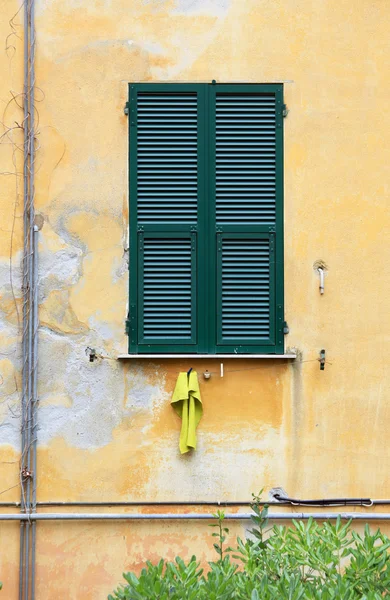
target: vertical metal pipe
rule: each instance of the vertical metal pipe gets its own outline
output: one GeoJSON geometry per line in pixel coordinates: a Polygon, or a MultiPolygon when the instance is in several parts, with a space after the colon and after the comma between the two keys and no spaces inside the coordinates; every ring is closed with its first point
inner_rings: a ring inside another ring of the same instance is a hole
{"type": "MultiPolygon", "coordinates": [[[[28,0],[24,0],[24,83],[23,87],[24,97],[23,107],[24,117],[23,125],[24,139],[23,152],[24,156],[23,173],[23,230],[24,241],[23,264],[22,292],[23,302],[22,347],[22,386],[21,409],[21,453],[20,466],[21,472],[24,466],[26,450],[27,392],[29,374],[28,353],[28,324],[29,320],[28,307],[29,282],[28,269],[28,260],[29,254],[28,241],[29,235],[28,186],[29,182],[28,173],[29,151],[29,40],[29,13],[28,0]]],[[[20,554],[19,577],[19,600],[23,600],[23,595],[25,587],[25,540],[28,544],[28,536],[26,536],[26,526],[20,527],[20,554]]],[[[20,473],[21,485],[21,512],[26,512],[26,489],[20,473]]]]}
{"type": "Polygon", "coordinates": [[[24,540],[25,538],[24,557],[24,600],[28,600],[29,588],[29,562],[30,554],[29,549],[30,527],[30,521],[26,519],[25,524],[25,535],[24,540]]]}
{"type": "MultiPolygon", "coordinates": [[[[37,298],[38,287],[37,283],[38,277],[37,236],[38,230],[35,224],[35,47],[35,0],[30,0],[30,70],[29,93],[30,127],[30,180],[29,184],[30,202],[30,236],[31,258],[31,320],[32,326],[30,363],[31,367],[31,404],[30,409],[31,419],[29,424],[30,436],[29,459],[32,476],[28,481],[30,489],[30,501],[29,510],[35,512],[36,508],[36,411],[37,389],[37,377],[38,307],[37,298]]],[[[35,576],[36,522],[34,521],[31,526],[31,600],[35,599],[35,576]]],[[[29,585],[27,578],[27,590],[29,585]]]]}
{"type": "Polygon", "coordinates": [[[23,575],[24,553],[24,532],[25,526],[24,521],[21,521],[20,526],[20,544],[19,567],[19,600],[23,600],[23,575]]]}
{"type": "MultiPolygon", "coordinates": [[[[29,28],[30,42],[29,47],[30,51],[29,64],[29,87],[28,92],[29,114],[29,171],[28,202],[29,238],[28,244],[29,250],[28,260],[29,282],[29,293],[28,314],[29,318],[28,327],[29,332],[28,339],[28,361],[29,367],[27,408],[26,431],[26,443],[27,469],[30,474],[32,469],[31,464],[32,426],[33,383],[34,375],[33,343],[34,331],[34,238],[34,181],[33,177],[34,173],[34,119],[33,92],[32,88],[33,82],[33,63],[32,34],[32,23],[31,19],[33,6],[33,0],[29,1],[29,28]]],[[[27,480],[26,491],[28,508],[30,511],[31,505],[31,477],[27,475],[27,480]]]]}
{"type": "MultiPolygon", "coordinates": [[[[23,293],[22,372],[21,422],[21,512],[30,513],[34,504],[36,508],[36,483],[32,483],[36,468],[36,456],[34,448],[36,433],[36,407],[37,321],[37,254],[36,233],[34,227],[34,210],[35,138],[34,134],[35,124],[34,90],[35,82],[35,55],[34,0],[25,0],[24,5],[24,121],[23,125],[24,137],[24,163],[23,167],[24,211],[23,293]]],[[[30,595],[30,584],[29,577],[31,560],[31,585],[33,590],[35,579],[35,543],[36,535],[35,528],[28,517],[20,531],[19,600],[28,600],[30,595]],[[30,536],[33,547],[30,551],[30,536]]]]}
{"type": "Polygon", "coordinates": [[[35,592],[36,570],[36,528],[37,524],[34,520],[31,525],[31,600],[35,600],[35,592]]]}
{"type": "MultiPolygon", "coordinates": [[[[26,512],[31,513],[31,475],[32,471],[31,458],[32,432],[32,428],[33,378],[33,281],[32,277],[33,265],[33,239],[31,236],[32,227],[30,222],[29,249],[30,249],[29,258],[29,271],[30,275],[29,296],[29,325],[28,348],[27,347],[29,368],[27,406],[26,415],[26,431],[25,435],[26,447],[26,464],[27,468],[26,481],[26,512]]],[[[25,549],[25,577],[24,600],[29,600],[29,581],[30,559],[30,530],[31,526],[30,521],[26,521],[25,528],[26,534],[25,538],[26,542],[25,549]]],[[[31,218],[31,195],[30,197],[30,220],[31,218]]]]}
{"type": "MultiPolygon", "coordinates": [[[[36,513],[36,509],[37,503],[36,499],[37,495],[37,415],[38,403],[37,384],[38,380],[37,376],[38,360],[38,329],[39,325],[38,302],[38,227],[34,224],[34,260],[33,264],[34,270],[34,308],[33,312],[34,320],[33,366],[34,364],[33,375],[34,373],[33,383],[32,426],[32,471],[33,475],[32,484],[32,513],[36,513]]],[[[35,600],[35,580],[36,558],[36,521],[33,521],[32,526],[31,553],[31,600],[35,600]]]]}
{"type": "Polygon", "coordinates": [[[27,243],[29,230],[28,215],[28,112],[28,7],[26,1],[24,5],[24,120],[23,124],[24,138],[24,155],[23,178],[23,193],[24,197],[23,206],[24,241],[23,264],[22,292],[23,300],[22,346],[22,431],[22,460],[23,458],[25,435],[24,411],[26,404],[26,396],[28,369],[26,362],[27,360],[27,353],[28,313],[27,309],[28,279],[28,271],[27,267],[28,261],[28,247],[27,243]]]}
{"type": "MultiPolygon", "coordinates": [[[[34,23],[34,0],[29,0],[28,20],[29,24],[29,70],[28,93],[29,117],[29,133],[28,137],[29,149],[29,175],[28,194],[29,198],[28,207],[29,233],[29,255],[28,259],[29,277],[29,321],[28,354],[29,373],[28,382],[28,397],[26,427],[27,465],[27,480],[26,491],[28,512],[31,513],[32,504],[33,482],[34,473],[32,467],[32,448],[34,441],[34,390],[35,368],[34,346],[35,330],[35,280],[34,265],[35,261],[34,202],[34,196],[35,128],[34,88],[35,80],[34,66],[35,54],[34,23]]],[[[33,576],[32,547],[30,551],[32,544],[32,524],[28,519],[26,523],[27,539],[25,558],[25,600],[29,600],[33,576]],[[30,579],[30,566],[31,568],[31,582],[30,579]]]]}

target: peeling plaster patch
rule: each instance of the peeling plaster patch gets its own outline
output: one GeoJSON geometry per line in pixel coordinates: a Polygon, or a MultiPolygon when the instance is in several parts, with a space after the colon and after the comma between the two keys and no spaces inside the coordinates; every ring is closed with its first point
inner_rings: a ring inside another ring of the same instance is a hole
{"type": "MultiPolygon", "coordinates": [[[[0,335],[1,343],[0,366],[0,444],[9,444],[18,450],[20,446],[20,409],[19,374],[21,367],[20,347],[18,343],[18,334],[17,317],[10,279],[10,265],[8,259],[1,259],[0,264],[0,288],[1,292],[0,307],[0,335]]],[[[14,293],[18,302],[21,288],[21,269],[14,266],[12,271],[13,287],[14,293]]],[[[12,261],[17,265],[21,256],[20,252],[12,261]]],[[[19,302],[19,318],[22,319],[22,308],[19,302]]]]}
{"type": "Polygon", "coordinates": [[[14,417],[12,419],[12,415],[9,415],[7,420],[0,424],[0,444],[6,444],[18,450],[20,449],[20,418],[14,417]]]}
{"type": "MultiPolygon", "coordinates": [[[[65,380],[68,363],[73,352],[77,354],[77,349],[85,339],[85,336],[65,336],[51,330],[50,328],[41,326],[39,330],[39,350],[38,373],[38,394],[39,400],[44,399],[48,396],[58,395],[60,393],[65,393],[66,384],[65,380]],[[77,337],[77,343],[74,341],[77,337]]],[[[84,348],[89,344],[85,343],[84,348]]]]}
{"type": "Polygon", "coordinates": [[[39,410],[39,423],[38,438],[40,444],[48,444],[51,439],[58,436],[63,437],[69,445],[87,449],[94,449],[108,444],[112,439],[113,429],[118,426],[126,414],[123,409],[121,400],[124,392],[124,381],[119,371],[121,367],[114,361],[97,361],[90,363],[81,349],[94,343],[86,336],[76,342],[47,330],[42,334],[41,363],[45,366],[41,369],[39,381],[46,382],[45,393],[40,396],[44,401],[39,410]],[[74,401],[72,407],[50,405],[50,398],[64,393],[74,401]]]}
{"type": "MultiPolygon", "coordinates": [[[[1,351],[3,354],[15,361],[17,359],[20,363],[14,367],[18,370],[21,367],[21,348],[18,344],[18,333],[16,315],[15,318],[15,324],[8,321],[7,316],[0,309],[0,329],[1,351]]],[[[10,298],[10,302],[14,300],[10,298]]]]}
{"type": "Polygon", "coordinates": [[[47,295],[48,288],[51,292],[57,284],[63,287],[76,284],[81,275],[81,267],[82,253],[78,248],[70,247],[52,254],[45,251],[41,253],[39,267],[39,274],[43,297],[47,295]]]}
{"type": "MultiPolygon", "coordinates": [[[[65,337],[46,329],[41,334],[41,349],[39,378],[40,384],[39,395],[40,399],[38,440],[40,444],[48,444],[50,440],[56,437],[63,437],[69,445],[92,450],[107,444],[112,440],[114,430],[123,420],[141,412],[154,412],[170,399],[165,390],[165,377],[161,376],[157,384],[148,383],[148,378],[142,368],[128,372],[126,381],[128,392],[124,408],[122,399],[125,391],[125,382],[121,372],[122,368],[116,361],[100,360],[90,363],[85,355],[85,346],[96,347],[92,335],[65,337]]],[[[144,435],[153,424],[152,417],[142,429],[144,435]]]]}
{"type": "MultiPolygon", "coordinates": [[[[57,235],[68,245],[79,249],[84,252],[89,251],[86,245],[74,231],[70,231],[67,222],[79,214],[84,215],[86,212],[92,219],[100,214],[89,206],[85,205],[83,209],[80,208],[81,201],[78,206],[66,209],[62,209],[62,213],[58,218],[55,228],[57,235]]],[[[85,178],[85,173],[82,174],[85,178]]]]}
{"type": "Polygon", "coordinates": [[[113,284],[114,284],[121,280],[123,276],[127,273],[128,269],[128,252],[124,251],[122,245],[118,244],[114,246],[119,249],[118,256],[116,256],[112,263],[111,278],[113,284]],[[119,252],[122,252],[122,256],[119,255],[119,252]]]}
{"type": "Polygon", "coordinates": [[[159,44],[154,42],[144,41],[142,45],[143,49],[144,49],[148,52],[155,55],[159,55],[163,54],[164,50],[162,46],[159,44]]]}
{"type": "MultiPolygon", "coordinates": [[[[87,53],[94,50],[104,52],[106,52],[107,48],[118,48],[116,49],[122,48],[129,49],[129,48],[133,51],[141,48],[134,40],[122,39],[109,39],[105,40],[97,40],[75,48],[70,52],[62,55],[55,61],[58,63],[65,62],[71,58],[78,55],[87,53]]],[[[142,44],[142,48],[145,46],[142,44]]]]}
{"type": "Polygon", "coordinates": [[[83,253],[81,249],[72,244],[65,243],[63,238],[51,231],[51,239],[41,234],[39,246],[39,274],[40,286],[39,290],[40,302],[52,291],[58,289],[66,288],[77,283],[82,274],[82,257],[83,253]]]}
{"type": "Polygon", "coordinates": [[[193,19],[195,14],[200,14],[206,16],[209,21],[209,25],[204,27],[193,37],[189,38],[187,28],[178,28],[170,35],[169,42],[169,49],[166,48],[168,63],[162,66],[158,60],[154,66],[153,60],[150,60],[150,69],[154,78],[163,80],[175,79],[191,67],[213,42],[217,36],[228,12],[228,8],[230,4],[229,0],[223,0],[212,2],[208,0],[178,0],[177,9],[173,12],[184,16],[189,19],[193,19]]]}
{"type": "MultiPolygon", "coordinates": [[[[205,14],[213,16],[226,12],[230,6],[232,0],[175,0],[175,7],[172,11],[173,14],[188,14],[192,15],[201,14],[205,14]]],[[[161,10],[168,9],[169,5],[166,0],[143,0],[144,5],[148,6],[153,10],[161,10]]]]}
{"type": "MultiPolygon", "coordinates": [[[[99,336],[103,340],[110,340],[110,342],[115,338],[113,329],[108,323],[100,321],[94,316],[92,316],[87,320],[91,330],[99,336]]],[[[104,350],[102,353],[104,354],[104,350]]]]}
{"type": "Polygon", "coordinates": [[[175,13],[194,14],[198,14],[217,15],[215,16],[223,15],[229,8],[231,4],[231,0],[176,0],[176,7],[175,13]]]}
{"type": "MultiPolygon", "coordinates": [[[[13,263],[12,274],[12,280],[14,289],[16,296],[20,292],[22,280],[21,276],[23,271],[17,265],[21,265],[22,257],[22,253],[20,252],[15,256],[13,256],[12,263],[13,263]]],[[[10,264],[8,256],[7,259],[0,259],[0,289],[3,293],[4,289],[11,290],[10,271],[10,264]]]]}
{"type": "Polygon", "coordinates": [[[18,449],[20,445],[20,394],[17,383],[18,379],[17,375],[17,371],[10,357],[0,359],[0,444],[8,444],[18,449]]]}
{"type": "Polygon", "coordinates": [[[3,371],[2,367],[0,367],[0,374],[3,379],[3,382],[1,388],[5,387],[5,390],[1,389],[0,400],[0,444],[7,444],[12,446],[18,450],[20,446],[20,393],[15,384],[15,380],[13,375],[15,372],[12,367],[12,372],[6,377],[3,371]]]}
{"type": "Polygon", "coordinates": [[[126,248],[123,251],[123,255],[119,266],[116,270],[114,274],[113,283],[115,283],[125,275],[127,275],[129,268],[129,250],[130,249],[126,248]]]}
{"type": "Polygon", "coordinates": [[[49,293],[45,298],[45,302],[40,307],[40,326],[62,335],[76,335],[87,331],[88,327],[78,319],[69,301],[69,292],[67,288],[60,290],[55,290],[49,293]]]}
{"type": "Polygon", "coordinates": [[[135,412],[142,410],[152,411],[159,407],[165,402],[169,401],[169,394],[165,390],[165,377],[160,373],[161,378],[158,385],[148,383],[147,378],[142,367],[130,370],[128,374],[128,395],[126,401],[126,407],[135,412]]]}
{"type": "Polygon", "coordinates": [[[4,345],[8,346],[13,344],[15,339],[18,335],[18,320],[16,304],[19,312],[19,321],[21,325],[22,316],[21,285],[21,269],[14,267],[12,271],[12,286],[10,278],[10,268],[9,261],[0,261],[0,333],[2,340],[2,350],[4,353],[4,345]]]}

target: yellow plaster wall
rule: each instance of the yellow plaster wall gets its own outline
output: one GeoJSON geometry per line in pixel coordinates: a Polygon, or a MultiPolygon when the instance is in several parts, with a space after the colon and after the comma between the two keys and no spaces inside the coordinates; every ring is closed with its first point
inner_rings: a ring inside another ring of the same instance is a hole
{"type": "MultiPolygon", "coordinates": [[[[38,500],[249,500],[251,492],[278,486],[299,497],[353,496],[390,497],[388,431],[390,423],[388,361],[389,349],[389,152],[388,4],[382,0],[284,0],[122,0],[80,1],[37,0],[37,137],[36,210],[45,219],[40,234],[39,439],[38,500]],[[292,365],[279,361],[225,360],[225,378],[219,378],[219,363],[215,360],[118,363],[115,357],[127,348],[124,326],[127,297],[127,119],[123,113],[129,81],[211,81],[285,82],[285,100],[290,111],[285,123],[285,254],[286,317],[291,330],[285,344],[299,349],[301,358],[292,365]],[[177,373],[190,367],[214,372],[208,382],[201,381],[205,412],[199,429],[199,447],[195,455],[180,457],[177,445],[180,422],[168,404],[177,373]],[[328,267],[324,296],[320,298],[314,262],[323,259],[328,267]],[[322,373],[316,360],[320,349],[325,347],[329,363],[322,373]],[[102,357],[89,364],[85,348],[95,347],[102,357]]],[[[0,92],[2,132],[0,147],[0,275],[1,281],[0,426],[0,501],[18,500],[20,356],[20,262],[22,245],[21,180],[22,67],[21,18],[16,0],[1,4],[0,34],[2,42],[0,92]]],[[[205,524],[41,523],[38,529],[38,599],[103,599],[128,568],[139,568],[147,557],[198,554],[207,560],[212,554],[205,524]]],[[[4,583],[3,598],[16,599],[19,525],[0,523],[0,578],[4,583]]]]}

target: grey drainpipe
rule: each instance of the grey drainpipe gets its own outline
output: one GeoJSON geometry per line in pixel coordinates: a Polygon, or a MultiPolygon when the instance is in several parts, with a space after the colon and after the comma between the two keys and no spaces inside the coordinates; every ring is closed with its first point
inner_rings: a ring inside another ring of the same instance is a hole
{"type": "MultiPolygon", "coordinates": [[[[26,424],[27,390],[28,368],[27,360],[28,334],[28,314],[27,305],[28,283],[28,236],[29,232],[28,211],[28,128],[29,124],[28,103],[28,71],[29,67],[28,63],[29,47],[28,22],[28,5],[26,0],[24,3],[24,83],[23,87],[24,97],[24,108],[23,129],[24,139],[23,152],[24,156],[23,175],[23,225],[24,229],[23,238],[24,242],[23,253],[23,272],[22,285],[23,307],[22,340],[22,385],[21,408],[21,448],[20,471],[21,471],[23,467],[26,446],[25,442],[26,424]]],[[[19,577],[19,600],[23,600],[24,562],[25,522],[21,520],[20,536],[19,577]]],[[[22,480],[22,473],[20,472],[21,491],[21,512],[26,512],[24,484],[22,480]]]]}
{"type": "MultiPolygon", "coordinates": [[[[34,323],[33,348],[33,384],[32,407],[32,471],[33,475],[32,480],[32,505],[31,507],[32,513],[36,513],[37,503],[37,420],[38,398],[37,393],[38,339],[38,328],[39,324],[38,307],[38,227],[34,224],[34,266],[34,323]]],[[[36,521],[32,521],[32,527],[31,537],[31,563],[32,567],[31,578],[31,600],[35,600],[35,575],[36,553],[36,521]]]]}
{"type": "MultiPolygon", "coordinates": [[[[0,514],[0,521],[39,521],[94,520],[176,520],[184,521],[187,520],[215,520],[214,514],[208,513],[199,513],[176,514],[172,513],[160,514],[124,513],[34,513],[30,514],[17,513],[13,514],[0,514]]],[[[320,513],[286,512],[288,513],[274,513],[268,514],[268,520],[306,520],[310,518],[322,521],[335,519],[339,516],[344,520],[362,521],[366,522],[375,521],[386,521],[390,520],[390,513],[377,513],[373,514],[361,513],[320,513]]],[[[250,513],[230,513],[225,515],[225,519],[230,520],[250,520],[253,515],[250,513]]]]}
{"type": "Polygon", "coordinates": [[[23,129],[24,133],[23,200],[24,213],[23,217],[24,233],[23,262],[23,289],[22,374],[21,422],[21,451],[20,468],[21,500],[20,504],[21,512],[19,583],[19,600],[35,600],[35,531],[36,523],[29,517],[36,505],[35,481],[36,469],[36,416],[37,384],[36,380],[38,311],[37,304],[37,238],[34,226],[35,130],[35,107],[34,103],[35,71],[35,0],[24,0],[24,82],[23,86],[24,98],[24,114],[23,129]]]}

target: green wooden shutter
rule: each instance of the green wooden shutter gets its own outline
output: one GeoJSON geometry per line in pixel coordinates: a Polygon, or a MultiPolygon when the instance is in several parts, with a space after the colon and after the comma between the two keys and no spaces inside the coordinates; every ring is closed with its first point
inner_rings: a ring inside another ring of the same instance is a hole
{"type": "Polygon", "coordinates": [[[202,259],[203,235],[198,230],[198,224],[202,211],[204,176],[204,90],[201,86],[191,85],[138,84],[130,86],[130,299],[129,316],[130,352],[198,352],[198,319],[202,317],[202,310],[198,311],[198,264],[202,259]]]}
{"type": "Polygon", "coordinates": [[[134,353],[284,353],[283,320],[283,85],[135,84],[130,86],[130,144],[129,148],[130,196],[130,255],[129,352],[134,353]]]}
{"type": "Polygon", "coordinates": [[[212,226],[209,235],[214,241],[210,251],[215,254],[216,283],[215,288],[216,352],[249,353],[260,352],[283,353],[283,225],[282,202],[283,188],[282,173],[283,150],[282,127],[282,86],[248,85],[211,85],[211,95],[209,103],[211,118],[210,136],[212,152],[211,174],[212,226]]]}

